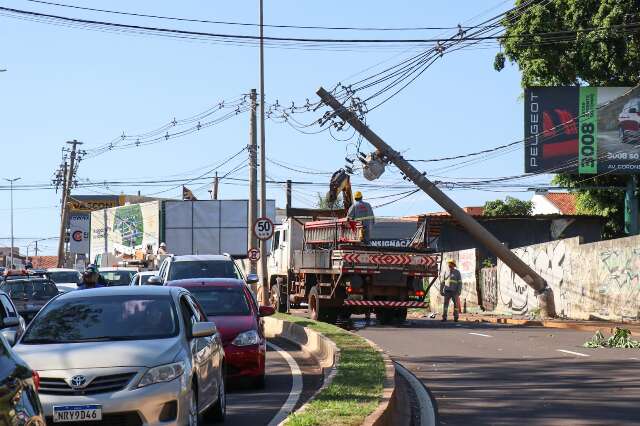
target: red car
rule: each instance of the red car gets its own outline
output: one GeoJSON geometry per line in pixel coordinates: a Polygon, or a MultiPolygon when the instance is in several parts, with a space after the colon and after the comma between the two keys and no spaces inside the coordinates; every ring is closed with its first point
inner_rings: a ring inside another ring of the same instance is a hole
{"type": "Polygon", "coordinates": [[[275,314],[275,308],[267,306],[258,306],[256,301],[247,285],[242,280],[227,278],[197,278],[169,281],[165,285],[183,287],[190,291],[202,307],[209,320],[215,323],[219,331],[223,345],[226,359],[227,379],[233,380],[248,378],[258,387],[264,386],[265,372],[266,342],[264,334],[262,317],[275,314]]]}

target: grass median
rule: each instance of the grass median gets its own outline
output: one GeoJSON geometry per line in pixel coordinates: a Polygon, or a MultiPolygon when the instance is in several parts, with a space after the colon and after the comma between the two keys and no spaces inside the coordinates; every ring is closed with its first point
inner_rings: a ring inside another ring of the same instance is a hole
{"type": "Polygon", "coordinates": [[[337,373],[332,383],[317,396],[308,406],[304,412],[292,415],[289,419],[288,425],[300,426],[323,425],[360,425],[368,415],[374,411],[381,400],[385,370],[382,356],[363,339],[332,325],[290,315],[278,314],[278,318],[307,327],[324,335],[335,343],[341,352],[337,373]]]}

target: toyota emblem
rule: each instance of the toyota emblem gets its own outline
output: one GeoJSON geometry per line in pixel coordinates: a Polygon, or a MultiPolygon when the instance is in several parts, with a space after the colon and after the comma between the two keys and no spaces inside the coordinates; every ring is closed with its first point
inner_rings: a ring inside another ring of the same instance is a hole
{"type": "Polygon", "coordinates": [[[81,389],[85,388],[87,384],[87,380],[85,376],[81,375],[76,375],[71,378],[69,383],[72,388],[75,389],[81,389]]]}

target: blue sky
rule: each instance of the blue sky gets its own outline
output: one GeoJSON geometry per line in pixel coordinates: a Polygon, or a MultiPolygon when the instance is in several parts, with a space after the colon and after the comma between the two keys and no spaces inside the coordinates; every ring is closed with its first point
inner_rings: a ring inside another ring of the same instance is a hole
{"type": "MultiPolygon", "coordinates": [[[[147,36],[122,35],[28,22],[0,16],[0,67],[9,69],[0,75],[0,138],[4,160],[0,177],[22,176],[22,183],[47,183],[60,162],[62,145],[69,139],[83,140],[85,149],[106,143],[122,133],[132,134],[155,129],[174,118],[189,117],[225,99],[232,99],[258,86],[258,49],[254,46],[241,47],[147,36]]],[[[499,74],[491,67],[497,48],[464,50],[445,56],[404,92],[367,116],[369,125],[408,158],[429,158],[461,154],[523,139],[521,91],[517,67],[509,66],[499,74]]],[[[329,1],[321,2],[282,0],[266,3],[265,22],[276,24],[347,26],[454,26],[496,6],[474,22],[507,9],[512,3],[496,0],[452,0],[445,2],[407,1],[329,1]]],[[[192,135],[149,146],[107,153],[80,163],[79,178],[97,181],[198,175],[197,170],[232,155],[248,143],[248,117],[246,113],[192,135]]],[[[268,101],[315,100],[315,89],[322,84],[328,87],[384,60],[388,66],[410,55],[384,49],[350,52],[290,50],[271,48],[266,50],[266,94],[268,101]]],[[[346,146],[325,134],[303,135],[283,123],[267,122],[267,156],[297,166],[330,172],[343,166],[346,146]]],[[[201,19],[257,22],[257,0],[229,2],[197,1],[89,1],[68,0],[67,4],[201,19]]],[[[51,190],[15,191],[15,235],[23,239],[56,236],[59,219],[59,195],[51,190]]],[[[5,0],[1,6],[103,20],[218,32],[255,34],[256,29],[169,22],[92,13],[38,5],[22,0],[5,0]]],[[[484,177],[513,175],[523,173],[522,149],[493,159],[453,170],[437,170],[448,163],[430,165],[425,169],[433,175],[453,177],[484,177]]],[[[313,37],[400,37],[450,35],[450,31],[427,31],[419,33],[369,33],[267,30],[265,35],[313,37]]],[[[424,194],[419,194],[378,209],[375,213],[391,217],[440,209],[424,194]]],[[[448,193],[462,205],[477,205],[507,194],[456,189],[448,193]]],[[[298,174],[269,164],[268,174],[271,178],[322,181],[327,176],[298,174]]],[[[9,237],[9,193],[4,191],[0,203],[0,238],[9,237]]],[[[246,186],[225,184],[219,189],[221,198],[246,198],[246,186]]],[[[294,204],[312,204],[316,192],[295,187],[294,204]]],[[[283,204],[284,190],[270,186],[268,196],[283,204]]],[[[135,188],[93,188],[98,193],[136,192],[135,188]]],[[[401,178],[391,170],[383,177],[383,183],[395,183],[401,178]]],[[[399,191],[375,189],[366,195],[379,196],[399,191]]],[[[50,254],[56,250],[54,241],[41,243],[50,254]]],[[[143,194],[159,191],[168,187],[143,188],[143,194]]],[[[233,175],[244,179],[248,172],[246,167],[233,175]]],[[[226,173],[241,158],[219,170],[226,173]]],[[[179,197],[177,188],[163,195],[179,197]]],[[[206,187],[195,194],[206,199],[206,187]]],[[[28,240],[19,241],[23,249],[28,240]]]]}

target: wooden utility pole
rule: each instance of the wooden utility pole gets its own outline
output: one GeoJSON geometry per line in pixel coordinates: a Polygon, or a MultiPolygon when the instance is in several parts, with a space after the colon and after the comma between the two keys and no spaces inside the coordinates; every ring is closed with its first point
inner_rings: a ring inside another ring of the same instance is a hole
{"type": "Polygon", "coordinates": [[[70,156],[69,165],[65,162],[65,172],[63,176],[62,208],[58,250],[58,267],[64,267],[65,263],[65,242],[67,223],[67,219],[69,215],[69,205],[70,193],[74,180],[76,171],[77,145],[81,145],[83,143],[76,140],[66,142],[72,146],[70,156]]]}
{"type": "MultiPolygon", "coordinates": [[[[257,217],[258,206],[257,202],[258,198],[257,177],[257,153],[258,149],[257,144],[257,96],[256,89],[252,89],[250,93],[250,102],[251,106],[250,117],[249,156],[249,200],[248,223],[248,249],[258,248],[258,240],[253,231],[253,227],[257,217]]],[[[252,260],[250,263],[250,273],[257,274],[257,262],[252,260]]]]}
{"type": "Polygon", "coordinates": [[[213,190],[212,199],[214,200],[218,200],[218,192],[219,182],[218,173],[216,170],[214,179],[213,190]]]}
{"type": "Polygon", "coordinates": [[[331,107],[340,118],[350,125],[376,148],[383,158],[391,162],[407,177],[442,207],[465,228],[468,233],[485,246],[508,266],[534,290],[537,297],[541,311],[546,317],[556,317],[553,292],[544,279],[505,246],[479,223],[468,214],[426,177],[368,127],[352,112],[345,107],[322,87],[316,92],[324,103],[331,107]]]}

